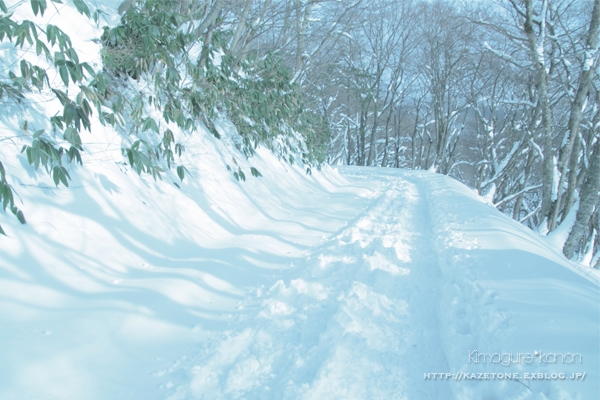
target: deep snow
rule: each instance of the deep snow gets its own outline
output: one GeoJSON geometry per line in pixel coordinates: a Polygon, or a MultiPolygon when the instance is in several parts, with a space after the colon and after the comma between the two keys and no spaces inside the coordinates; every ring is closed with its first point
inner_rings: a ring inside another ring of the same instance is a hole
{"type": "MultiPolygon", "coordinates": [[[[71,167],[71,188],[55,188],[50,177],[25,165],[16,133],[24,117],[41,126],[44,122],[37,112],[52,112],[52,102],[26,114],[14,109],[0,114],[1,143],[0,155],[29,223],[22,226],[10,214],[0,213],[0,222],[9,236],[0,238],[0,399],[539,399],[597,399],[600,392],[600,301],[597,275],[566,260],[550,243],[504,215],[459,182],[436,173],[364,168],[324,168],[308,177],[300,167],[287,165],[263,149],[248,162],[234,150],[235,133],[228,121],[221,121],[222,142],[203,131],[182,138],[187,149],[184,162],[191,173],[182,184],[171,172],[158,182],[130,171],[119,152],[123,140],[112,130],[95,124],[91,134],[85,136],[85,167],[71,167]],[[237,183],[226,168],[234,156],[246,171],[252,164],[264,175],[237,183]],[[532,353],[532,361],[508,364],[474,359],[473,354],[513,355],[532,353]],[[484,379],[461,373],[518,374],[518,379],[484,379]],[[525,374],[564,373],[566,379],[525,379],[525,374]],[[549,354],[581,355],[574,363],[553,362],[549,354]],[[572,373],[585,373],[585,379],[570,380],[572,373]],[[441,380],[437,373],[455,374],[441,380]]],[[[89,57],[98,57],[89,38],[95,30],[85,28],[74,39],[89,57]]],[[[81,18],[72,10],[62,9],[54,21],[81,18]]]]}
{"type": "Polygon", "coordinates": [[[197,146],[206,152],[195,164],[195,175],[178,188],[170,181],[158,182],[133,174],[117,162],[90,159],[84,168],[77,168],[72,189],[54,188],[43,175],[20,176],[16,160],[10,169],[29,221],[23,227],[11,218],[2,218],[9,237],[0,240],[0,307],[2,359],[0,363],[0,399],[196,399],[379,399],[497,399],[594,398],[598,392],[599,287],[573,270],[573,266],[530,231],[501,214],[459,182],[433,173],[359,168],[325,169],[310,176],[263,151],[253,162],[265,177],[238,184],[227,172],[222,161],[231,150],[208,135],[202,135],[197,146]],[[482,353],[581,353],[583,363],[475,364],[468,354],[476,350],[482,353]],[[425,379],[425,373],[493,372],[518,373],[520,380],[425,379]],[[523,380],[525,372],[586,373],[585,381],[523,380]]]}

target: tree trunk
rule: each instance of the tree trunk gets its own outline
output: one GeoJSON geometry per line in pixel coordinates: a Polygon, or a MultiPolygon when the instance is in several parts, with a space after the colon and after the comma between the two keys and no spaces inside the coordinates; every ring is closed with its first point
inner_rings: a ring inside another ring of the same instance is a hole
{"type": "MultiPolygon", "coordinates": [[[[571,153],[575,143],[578,139],[579,128],[582,115],[583,109],[594,74],[594,62],[593,58],[597,50],[597,46],[600,23],[600,0],[595,0],[594,3],[590,25],[587,36],[586,45],[586,53],[584,58],[578,87],[575,98],[571,106],[570,115],[568,125],[569,136],[567,141],[560,153],[558,168],[560,172],[560,176],[558,188],[562,190],[564,183],[568,176],[567,172],[567,168],[571,159],[571,153]]],[[[548,227],[550,231],[555,229],[559,213],[561,210],[561,199],[562,197],[559,191],[551,217],[548,222],[548,227]]],[[[567,214],[572,203],[569,205],[569,192],[563,213],[563,216],[567,214]]],[[[570,191],[575,189],[569,185],[570,191]]]]}
{"type": "Polygon", "coordinates": [[[195,30],[194,35],[199,38],[204,35],[206,30],[212,25],[213,25],[220,13],[223,7],[223,0],[216,0],[208,11],[207,15],[198,28],[195,30]]]}
{"type": "Polygon", "coordinates": [[[600,140],[597,140],[591,157],[589,169],[586,180],[582,186],[579,198],[580,200],[575,222],[573,227],[563,248],[563,252],[567,258],[571,259],[580,246],[581,240],[584,238],[585,232],[589,225],[598,198],[598,194],[600,190],[600,140]]]}
{"type": "Polygon", "coordinates": [[[359,134],[359,140],[358,161],[358,165],[363,166],[365,165],[366,139],[366,128],[367,116],[368,110],[362,110],[360,117],[359,134]]]}
{"type": "MultiPolygon", "coordinates": [[[[372,166],[374,162],[375,154],[375,149],[376,145],[375,141],[376,137],[377,129],[379,125],[379,117],[377,107],[375,108],[374,113],[374,117],[373,123],[371,127],[370,142],[368,156],[366,164],[368,166],[372,166]]],[[[376,102],[375,105],[376,106],[376,102]]]]}
{"type": "Polygon", "coordinates": [[[526,15],[525,16],[524,31],[527,37],[531,56],[535,68],[536,84],[538,103],[541,109],[542,123],[543,150],[544,156],[542,172],[542,193],[541,212],[542,218],[548,218],[552,203],[552,193],[554,174],[554,152],[552,140],[552,118],[548,94],[548,80],[544,58],[544,50],[543,43],[545,39],[545,15],[547,0],[544,0],[544,10],[540,16],[541,24],[539,41],[536,37],[533,27],[533,9],[532,0],[525,0],[526,15]]]}
{"type": "Polygon", "coordinates": [[[236,29],[233,37],[230,44],[230,49],[231,53],[237,57],[239,57],[238,51],[240,50],[240,41],[242,37],[242,34],[246,28],[248,16],[253,2],[253,0],[246,0],[244,6],[242,14],[239,21],[238,21],[236,29]]]}
{"type": "Polygon", "coordinates": [[[297,36],[296,39],[296,50],[295,69],[296,73],[299,73],[303,67],[304,61],[305,41],[305,37],[308,24],[308,20],[310,15],[311,3],[309,2],[305,7],[303,12],[302,7],[303,5],[301,0],[296,0],[295,4],[296,10],[296,31],[297,36]]]}

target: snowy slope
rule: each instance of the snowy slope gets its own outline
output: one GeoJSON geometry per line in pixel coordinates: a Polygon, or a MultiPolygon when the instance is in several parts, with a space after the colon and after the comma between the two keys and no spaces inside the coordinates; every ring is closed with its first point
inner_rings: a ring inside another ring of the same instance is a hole
{"type": "Polygon", "coordinates": [[[3,220],[10,237],[0,240],[0,289],[1,351],[0,398],[13,399],[159,399],[279,398],[294,399],[441,399],[594,398],[598,391],[598,286],[569,269],[567,262],[529,231],[493,209],[461,184],[437,174],[357,168],[342,169],[340,174],[329,168],[308,178],[299,168],[286,166],[265,152],[253,161],[266,177],[239,184],[226,172],[222,160],[230,149],[206,134],[198,146],[206,151],[196,164],[197,175],[178,188],[170,182],[158,182],[123,171],[124,167],[108,160],[89,160],[85,169],[78,169],[72,189],[57,189],[47,184],[48,177],[14,175],[29,223],[22,227],[8,218],[3,220]],[[469,351],[485,353],[554,352],[582,354],[583,362],[572,365],[539,363],[509,365],[469,363],[469,351]],[[426,373],[462,372],[520,373],[520,381],[424,379],[426,373]],[[586,372],[585,381],[523,381],[524,372],[586,372]]]}
{"type": "Polygon", "coordinates": [[[6,162],[10,177],[23,201],[28,224],[22,227],[12,217],[2,218],[9,237],[0,241],[1,289],[2,352],[0,398],[23,398],[25,386],[35,399],[42,393],[56,394],[56,398],[116,398],[130,390],[139,399],[142,389],[151,391],[144,398],[156,397],[156,382],[152,375],[172,362],[172,357],[185,355],[201,342],[205,325],[215,329],[228,321],[249,289],[271,281],[270,277],[304,255],[306,250],[343,226],[347,218],[366,206],[365,189],[343,187],[340,178],[326,179],[320,176],[307,179],[299,169],[287,167],[268,154],[264,163],[255,163],[267,178],[240,184],[226,171],[217,141],[205,135],[206,143],[197,144],[205,153],[191,171],[197,178],[177,187],[171,181],[155,183],[149,178],[122,172],[123,166],[108,160],[87,160],[86,167],[76,169],[71,189],[54,188],[45,175],[19,176],[21,164],[6,162]],[[298,192],[305,193],[302,201],[291,202],[298,192]]]}
{"type": "MultiPolygon", "coordinates": [[[[234,148],[235,133],[228,121],[221,121],[222,142],[203,131],[182,137],[187,150],[184,162],[191,173],[182,183],[170,172],[162,182],[138,176],[123,164],[120,135],[96,123],[85,138],[84,167],[71,166],[71,188],[56,188],[48,176],[25,165],[16,133],[24,118],[40,126],[56,104],[43,102],[27,114],[12,109],[0,114],[1,145],[0,156],[29,224],[21,226],[10,214],[0,213],[0,222],[9,236],[0,238],[0,399],[558,399],[595,399],[600,394],[598,281],[564,259],[561,254],[530,231],[501,214],[466,187],[449,178],[432,173],[362,168],[327,168],[308,177],[299,166],[289,166],[264,150],[250,161],[264,176],[237,183],[225,167],[235,158],[247,172],[250,165],[234,148]],[[505,366],[491,360],[475,362],[473,354],[512,355],[539,352],[531,362],[515,362],[505,366]],[[580,354],[581,363],[548,362],[547,353],[580,354]],[[565,373],[565,379],[525,380],[525,373],[565,373]],[[464,374],[485,373],[518,374],[518,379],[494,379],[464,374]],[[585,379],[570,380],[571,373],[585,373],[585,379]]],[[[68,30],[86,58],[97,61],[97,46],[89,40],[99,33],[66,5],[52,16],[54,23],[74,22],[68,30]]]]}

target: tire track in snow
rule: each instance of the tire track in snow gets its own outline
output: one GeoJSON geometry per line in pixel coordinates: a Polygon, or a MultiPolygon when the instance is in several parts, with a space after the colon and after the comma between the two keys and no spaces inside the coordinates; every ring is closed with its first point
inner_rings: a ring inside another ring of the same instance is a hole
{"type": "Polygon", "coordinates": [[[215,334],[197,354],[164,373],[172,375],[178,383],[165,388],[171,400],[196,398],[203,399],[408,399],[447,398],[450,388],[446,382],[424,380],[423,372],[446,372],[447,364],[440,346],[437,312],[439,281],[439,270],[429,234],[431,226],[427,209],[417,185],[394,175],[376,174],[386,186],[369,209],[351,225],[329,241],[315,248],[302,264],[286,272],[269,289],[261,288],[243,304],[245,311],[234,321],[226,332],[215,334]]]}

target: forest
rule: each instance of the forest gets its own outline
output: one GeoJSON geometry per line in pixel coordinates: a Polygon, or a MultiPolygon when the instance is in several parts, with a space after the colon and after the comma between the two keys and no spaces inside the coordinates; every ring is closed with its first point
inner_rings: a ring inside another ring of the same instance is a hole
{"type": "Polygon", "coordinates": [[[427,1],[281,2],[273,5],[249,0],[239,18],[243,21],[261,21],[248,47],[256,50],[282,52],[312,105],[328,130],[328,163],[433,170],[454,177],[491,199],[498,209],[543,234],[553,232],[564,223],[568,234],[563,253],[569,258],[596,254],[594,263],[598,268],[600,217],[598,213],[600,181],[600,98],[598,74],[598,29],[600,21],[600,1],[513,0],[468,2],[450,1],[427,1]]]}
{"type": "MultiPolygon", "coordinates": [[[[598,42],[600,19],[600,0],[481,0],[477,1],[373,0],[125,0],[119,7],[120,21],[110,21],[100,5],[91,1],[73,0],[77,10],[105,29],[101,39],[103,64],[97,68],[81,62],[61,28],[13,18],[15,6],[1,1],[0,40],[47,57],[43,64],[18,59],[0,75],[0,101],[23,103],[23,92],[46,92],[56,97],[64,107],[60,114],[51,117],[48,131],[36,131],[22,149],[31,165],[45,167],[57,184],[69,185],[68,163],[81,162],[82,143],[79,133],[90,128],[89,118],[95,112],[103,123],[118,126],[129,141],[122,154],[134,170],[159,178],[166,169],[175,168],[182,181],[188,169],[176,160],[185,150],[170,129],[162,130],[159,118],[191,132],[200,124],[218,137],[213,121],[224,115],[233,122],[240,134],[239,147],[248,158],[262,144],[290,162],[302,162],[308,173],[321,163],[430,170],[456,178],[490,200],[499,210],[543,235],[555,233],[563,238],[565,256],[595,267],[600,266],[600,198],[600,81],[598,77],[598,42]],[[50,69],[61,78],[58,84],[48,79],[50,69]]],[[[13,190],[0,163],[0,199],[23,223],[26,219],[14,202],[13,190]]],[[[36,16],[61,0],[30,0],[31,9],[36,16]]],[[[234,163],[228,167],[237,180],[262,174],[255,168],[245,172],[234,163]]],[[[27,137],[27,123],[21,127],[27,137]]]]}

